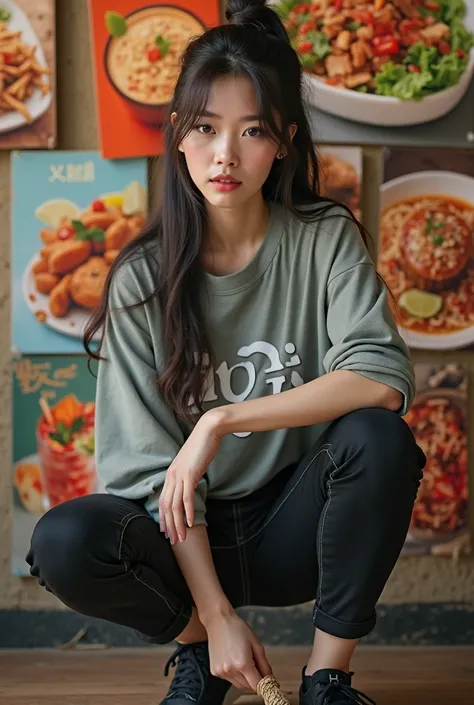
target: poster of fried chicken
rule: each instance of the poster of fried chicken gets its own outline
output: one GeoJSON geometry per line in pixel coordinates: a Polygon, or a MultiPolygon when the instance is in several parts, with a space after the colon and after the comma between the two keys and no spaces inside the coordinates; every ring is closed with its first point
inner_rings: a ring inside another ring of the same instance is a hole
{"type": "Polygon", "coordinates": [[[12,343],[14,352],[24,354],[83,353],[82,338],[85,326],[95,308],[99,305],[107,275],[111,265],[121,248],[141,232],[147,214],[147,165],[145,159],[106,161],[96,152],[88,151],[28,152],[20,151],[12,154],[12,290],[13,294],[12,343]]]}

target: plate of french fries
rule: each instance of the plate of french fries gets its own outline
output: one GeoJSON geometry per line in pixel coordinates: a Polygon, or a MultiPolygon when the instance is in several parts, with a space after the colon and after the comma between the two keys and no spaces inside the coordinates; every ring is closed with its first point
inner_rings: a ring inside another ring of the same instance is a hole
{"type": "Polygon", "coordinates": [[[26,15],[13,0],[0,0],[0,134],[34,122],[48,109],[52,101],[51,70],[47,64],[41,43],[26,15]]]}

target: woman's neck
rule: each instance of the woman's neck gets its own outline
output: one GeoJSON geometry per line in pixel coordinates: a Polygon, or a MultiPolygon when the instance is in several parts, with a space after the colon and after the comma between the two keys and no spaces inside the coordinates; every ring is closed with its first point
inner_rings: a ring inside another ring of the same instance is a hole
{"type": "Polygon", "coordinates": [[[208,227],[203,246],[204,251],[212,250],[213,252],[234,253],[240,249],[257,248],[264,239],[268,223],[269,213],[269,207],[261,195],[254,202],[235,208],[221,208],[208,205],[208,227]]]}

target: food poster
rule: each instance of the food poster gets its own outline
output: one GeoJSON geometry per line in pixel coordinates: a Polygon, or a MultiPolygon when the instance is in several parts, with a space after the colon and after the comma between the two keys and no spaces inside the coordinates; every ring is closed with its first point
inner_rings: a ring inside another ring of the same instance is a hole
{"type": "Polygon", "coordinates": [[[23,354],[83,353],[82,338],[84,327],[94,309],[100,302],[106,277],[112,262],[122,247],[139,233],[144,223],[147,209],[147,165],[145,159],[111,161],[103,160],[97,152],[15,152],[12,157],[12,230],[13,350],[23,354]]]}
{"type": "Polygon", "coordinates": [[[419,445],[427,457],[423,478],[418,493],[406,542],[403,551],[404,555],[425,554],[451,556],[456,558],[470,550],[470,538],[468,508],[468,401],[467,397],[468,377],[467,368],[462,364],[450,362],[444,364],[416,363],[415,368],[417,395],[411,408],[404,418],[412,430],[419,445]]]}
{"type": "Polygon", "coordinates": [[[362,149],[354,147],[320,146],[318,151],[320,170],[320,194],[340,202],[349,207],[357,218],[361,218],[362,158],[362,149]]]}
{"type": "Polygon", "coordinates": [[[101,153],[105,158],[119,158],[139,156],[155,156],[164,152],[162,129],[179,72],[181,55],[191,38],[200,34],[207,28],[220,24],[219,0],[180,0],[175,4],[172,0],[164,2],[145,2],[141,0],[89,0],[93,40],[93,58],[98,106],[101,153]]]}
{"type": "Polygon", "coordinates": [[[462,150],[384,150],[384,176],[380,197],[380,235],[378,268],[394,295],[401,332],[411,348],[441,350],[463,348],[474,344],[474,151],[462,150]]]}
{"type": "Polygon", "coordinates": [[[46,148],[53,149],[56,143],[55,57],[55,0],[0,0],[0,149],[46,148]]]}
{"type": "Polygon", "coordinates": [[[13,455],[12,481],[13,493],[13,533],[12,570],[15,575],[26,575],[28,567],[24,560],[34,526],[42,514],[50,508],[68,500],[102,490],[97,481],[94,459],[94,423],[96,378],[88,368],[86,356],[25,356],[12,359],[13,455]]]}
{"type": "Polygon", "coordinates": [[[467,124],[464,134],[471,128],[474,62],[474,0],[368,0],[313,0],[307,3],[296,0],[272,0],[288,31],[293,45],[300,56],[304,71],[304,80],[308,103],[319,141],[350,144],[383,144],[395,139],[402,144],[416,143],[416,137],[427,142],[422,125],[441,120],[436,134],[445,141],[459,139],[454,133],[454,124],[467,124]],[[421,126],[415,135],[410,135],[412,126],[421,126]],[[459,108],[463,116],[451,114],[459,108]]]}

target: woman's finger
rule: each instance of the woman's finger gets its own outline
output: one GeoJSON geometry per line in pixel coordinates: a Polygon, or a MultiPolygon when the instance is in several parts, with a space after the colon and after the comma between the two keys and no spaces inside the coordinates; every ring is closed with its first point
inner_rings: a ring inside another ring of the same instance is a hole
{"type": "Polygon", "coordinates": [[[185,489],[184,480],[178,479],[176,483],[172,506],[174,523],[178,540],[184,541],[186,537],[186,528],[184,512],[184,493],[185,489]]]}
{"type": "Polygon", "coordinates": [[[189,477],[184,481],[183,500],[184,508],[185,510],[186,520],[188,527],[192,527],[194,523],[194,486],[189,477]]]}
{"type": "Polygon", "coordinates": [[[255,665],[249,665],[244,669],[242,670],[242,674],[246,681],[246,687],[250,688],[254,692],[256,693],[257,685],[262,678],[261,674],[260,674],[255,665]]]}
{"type": "Polygon", "coordinates": [[[168,484],[165,479],[165,482],[161,492],[158,504],[159,508],[159,514],[160,530],[167,536],[167,528],[165,512],[165,507],[167,503],[168,491],[168,484]]]}
{"type": "Polygon", "coordinates": [[[265,650],[262,644],[257,642],[252,645],[252,649],[256,666],[258,670],[262,677],[273,674],[272,668],[267,658],[265,650]]]}

